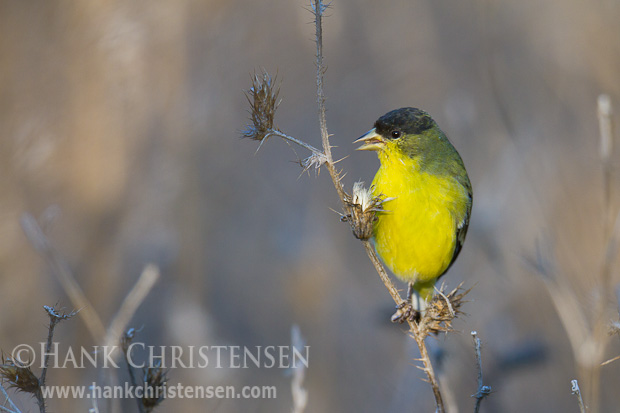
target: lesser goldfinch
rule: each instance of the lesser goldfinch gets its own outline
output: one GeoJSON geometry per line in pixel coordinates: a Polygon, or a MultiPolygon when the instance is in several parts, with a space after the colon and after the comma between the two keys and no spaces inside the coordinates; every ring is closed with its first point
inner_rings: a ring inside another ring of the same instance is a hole
{"type": "Polygon", "coordinates": [[[386,266],[400,279],[408,283],[408,296],[414,312],[423,312],[433,295],[437,279],[445,273],[458,256],[466,237],[472,205],[472,187],[462,159],[445,134],[427,112],[415,108],[401,108],[389,112],[378,119],[371,130],[356,141],[364,144],[357,149],[377,151],[380,167],[374,178],[371,188],[373,196],[382,196],[387,198],[373,225],[372,241],[377,252],[386,266]]]}

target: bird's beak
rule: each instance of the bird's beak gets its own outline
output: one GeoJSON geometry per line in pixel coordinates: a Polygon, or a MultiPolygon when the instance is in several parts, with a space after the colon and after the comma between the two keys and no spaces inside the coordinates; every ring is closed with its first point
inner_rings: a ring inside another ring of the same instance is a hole
{"type": "Polygon", "coordinates": [[[377,151],[383,149],[384,145],[385,145],[385,141],[380,135],[376,133],[376,129],[372,129],[364,135],[352,143],[364,143],[359,147],[355,150],[368,150],[377,151]]]}

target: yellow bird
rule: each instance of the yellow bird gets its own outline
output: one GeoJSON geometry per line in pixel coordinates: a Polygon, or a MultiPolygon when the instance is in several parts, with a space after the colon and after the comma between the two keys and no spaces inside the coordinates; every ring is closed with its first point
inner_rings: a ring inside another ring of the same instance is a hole
{"type": "MultiPolygon", "coordinates": [[[[408,302],[411,302],[414,314],[404,314],[404,318],[412,316],[417,312],[423,312],[433,295],[437,279],[445,273],[458,256],[466,236],[472,205],[472,190],[470,181],[462,159],[445,134],[428,113],[416,108],[402,108],[389,112],[378,119],[371,130],[355,142],[364,143],[357,150],[376,150],[381,165],[374,178],[371,189],[374,197],[380,195],[389,199],[383,205],[384,212],[379,212],[373,227],[372,241],[377,252],[386,266],[400,279],[408,283],[408,302]]],[[[402,314],[396,313],[394,320],[402,322],[402,314]]]]}

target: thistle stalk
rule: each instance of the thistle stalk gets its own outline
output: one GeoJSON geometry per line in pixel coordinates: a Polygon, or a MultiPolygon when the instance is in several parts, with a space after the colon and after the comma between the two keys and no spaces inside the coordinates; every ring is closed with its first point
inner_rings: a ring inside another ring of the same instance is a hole
{"type": "MultiPolygon", "coordinates": [[[[370,190],[364,189],[362,183],[355,183],[352,196],[346,192],[341,182],[343,175],[337,168],[332,154],[327,127],[324,87],[324,75],[326,71],[323,54],[323,28],[322,21],[325,10],[330,6],[321,0],[312,0],[311,9],[314,16],[316,49],[316,83],[318,114],[322,150],[284,133],[274,126],[275,111],[279,103],[279,85],[265,72],[260,75],[255,74],[252,79],[252,86],[245,92],[250,105],[250,124],[243,132],[243,136],[260,142],[259,149],[268,138],[275,136],[296,144],[310,151],[312,155],[299,162],[305,171],[313,167],[317,170],[324,165],[328,172],[341,203],[343,212],[341,220],[350,224],[353,234],[361,241],[368,256],[379,276],[398,308],[407,304],[390,278],[369,240],[372,235],[373,222],[376,218],[376,213],[382,210],[382,204],[389,199],[382,196],[373,196],[370,190]]],[[[407,319],[410,334],[415,340],[420,352],[422,367],[432,388],[438,412],[443,413],[445,409],[439,386],[424,339],[431,333],[451,331],[451,322],[460,312],[459,310],[468,291],[463,291],[459,287],[446,295],[442,293],[436,296],[429,305],[426,313],[417,321],[407,319]]]]}

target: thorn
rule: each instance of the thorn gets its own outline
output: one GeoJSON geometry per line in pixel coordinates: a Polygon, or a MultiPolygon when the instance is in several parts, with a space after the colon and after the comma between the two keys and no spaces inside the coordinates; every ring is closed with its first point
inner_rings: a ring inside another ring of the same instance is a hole
{"type": "Polygon", "coordinates": [[[344,156],[344,157],[337,160],[333,162],[334,165],[349,157],[349,155],[348,155],[344,156]]]}
{"type": "Polygon", "coordinates": [[[255,156],[258,153],[262,146],[265,141],[267,140],[268,136],[267,134],[260,142],[254,154],[255,156]]]}
{"type": "Polygon", "coordinates": [[[434,287],[435,291],[445,300],[451,315],[454,317],[456,315],[453,308],[451,303],[447,296],[439,289],[436,288],[438,287],[434,287]]]}

